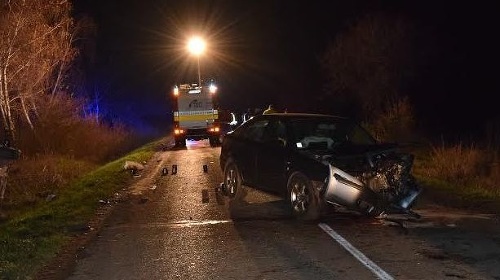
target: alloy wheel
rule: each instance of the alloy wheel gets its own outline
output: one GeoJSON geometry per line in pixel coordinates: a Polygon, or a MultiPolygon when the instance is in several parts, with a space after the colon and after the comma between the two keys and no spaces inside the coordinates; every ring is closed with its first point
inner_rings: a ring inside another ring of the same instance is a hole
{"type": "Polygon", "coordinates": [[[310,194],[308,189],[305,183],[300,180],[296,180],[292,185],[291,187],[290,194],[290,200],[292,207],[293,211],[296,213],[304,213],[308,210],[310,202],[310,194]]]}
{"type": "Polygon", "coordinates": [[[228,195],[233,196],[236,194],[238,181],[237,175],[237,171],[235,169],[233,165],[231,165],[228,169],[226,173],[226,178],[225,182],[228,193],[228,195]]]}

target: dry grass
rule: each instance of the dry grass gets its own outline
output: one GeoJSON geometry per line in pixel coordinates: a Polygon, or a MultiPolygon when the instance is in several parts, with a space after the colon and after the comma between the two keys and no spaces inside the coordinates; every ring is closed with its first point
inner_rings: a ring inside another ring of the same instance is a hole
{"type": "Polygon", "coordinates": [[[36,124],[34,131],[28,128],[21,129],[18,138],[17,146],[22,152],[22,158],[11,164],[6,194],[1,210],[15,209],[19,207],[32,205],[58,194],[64,187],[102,163],[115,159],[133,148],[131,133],[122,127],[118,126],[111,127],[89,118],[84,118],[79,115],[81,104],[77,101],[70,98],[60,97],[40,108],[38,112],[36,124]]]}
{"type": "Polygon", "coordinates": [[[25,128],[20,135],[18,143],[18,147],[22,150],[23,154],[29,157],[35,156],[41,154],[48,154],[63,155],[73,158],[102,163],[113,159],[131,148],[131,135],[126,129],[120,126],[112,126],[97,122],[92,118],[84,118],[78,115],[81,110],[81,103],[72,99],[61,97],[39,110],[35,130],[25,128]]]}
{"type": "Polygon", "coordinates": [[[472,146],[466,146],[460,143],[449,147],[442,145],[438,147],[432,147],[429,158],[425,165],[421,165],[419,173],[427,177],[442,180],[458,187],[467,188],[486,191],[500,194],[500,167],[497,160],[497,151],[485,150],[472,146]]]}
{"type": "MultiPolygon", "coordinates": [[[[36,167],[41,165],[35,163],[56,163],[57,168],[52,169],[43,176],[49,185],[53,184],[59,187],[57,197],[49,202],[44,200],[29,207],[23,207],[8,215],[0,224],[0,279],[56,279],[59,275],[53,273],[54,269],[60,268],[61,262],[47,267],[48,271],[43,270],[41,274],[36,273],[47,264],[52,263],[57,252],[66,253],[63,249],[74,246],[67,242],[77,236],[83,237],[93,232],[82,231],[95,220],[97,211],[102,214],[102,206],[109,210],[109,205],[105,206],[100,203],[101,200],[112,201],[117,198],[116,193],[133,182],[133,177],[127,172],[121,172],[124,160],[132,160],[141,161],[150,159],[159,143],[155,143],[133,151],[122,158],[116,160],[92,170],[79,178],[65,185],[63,177],[65,173],[78,174],[72,169],[79,169],[82,173],[87,168],[86,164],[81,165],[73,160],[66,161],[57,158],[39,159],[33,162],[31,175],[35,176],[39,175],[36,167]]],[[[77,253],[76,248],[74,252],[70,251],[72,255],[77,253]]],[[[23,167],[28,169],[30,164],[23,167]]],[[[35,177],[30,180],[34,183],[35,177]]]]}
{"type": "Polygon", "coordinates": [[[496,160],[490,164],[488,173],[486,176],[482,177],[478,180],[479,185],[488,190],[491,191],[499,196],[500,196],[500,161],[496,160]]]}
{"type": "MultiPolygon", "coordinates": [[[[500,141],[500,119],[489,123],[486,128],[486,139],[482,143],[481,147],[472,145],[456,144],[416,148],[419,154],[416,158],[414,172],[419,178],[441,184],[454,193],[459,189],[464,196],[472,194],[480,194],[490,198],[500,199],[500,141]]],[[[404,98],[395,102],[389,103],[385,111],[363,124],[377,140],[384,142],[407,142],[424,143],[428,141],[418,139],[419,134],[416,130],[412,107],[408,99],[404,98]]]]}
{"type": "Polygon", "coordinates": [[[58,155],[43,155],[28,159],[24,159],[13,163],[10,169],[7,192],[3,207],[12,209],[24,205],[31,205],[43,200],[51,199],[52,195],[58,195],[62,189],[81,176],[89,172],[98,165],[87,161],[77,160],[58,155]]]}

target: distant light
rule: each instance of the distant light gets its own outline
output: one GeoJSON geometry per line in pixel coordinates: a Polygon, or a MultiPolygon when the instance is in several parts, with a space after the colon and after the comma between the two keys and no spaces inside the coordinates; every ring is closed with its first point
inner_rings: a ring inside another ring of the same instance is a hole
{"type": "Polygon", "coordinates": [[[178,96],[179,94],[179,89],[176,85],[173,90],[173,92],[174,96],[178,96]]]}
{"type": "Polygon", "coordinates": [[[213,94],[216,93],[217,89],[217,86],[213,85],[215,84],[210,84],[209,88],[209,92],[213,94]]]}
{"type": "Polygon", "coordinates": [[[197,56],[201,55],[204,51],[206,47],[206,44],[204,40],[200,37],[196,36],[196,37],[191,38],[188,43],[188,48],[189,52],[197,56]]]}

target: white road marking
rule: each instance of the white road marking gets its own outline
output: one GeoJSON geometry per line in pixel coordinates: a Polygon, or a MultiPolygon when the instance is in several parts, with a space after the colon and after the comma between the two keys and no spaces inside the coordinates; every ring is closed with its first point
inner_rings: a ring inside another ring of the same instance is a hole
{"type": "Polygon", "coordinates": [[[327,224],[321,223],[317,225],[329,235],[357,259],[366,267],[376,275],[379,279],[386,280],[394,280],[394,278],[383,270],[367,257],[336,232],[330,227],[327,224]]]}

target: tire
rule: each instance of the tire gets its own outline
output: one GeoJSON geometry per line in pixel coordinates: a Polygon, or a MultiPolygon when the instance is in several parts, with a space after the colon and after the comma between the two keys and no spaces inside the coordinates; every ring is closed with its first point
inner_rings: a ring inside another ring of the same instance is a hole
{"type": "Polygon", "coordinates": [[[287,187],[288,191],[288,201],[290,204],[291,211],[293,216],[297,219],[307,221],[311,221],[319,219],[321,210],[318,190],[313,187],[310,180],[306,176],[299,172],[294,172],[290,177],[288,181],[287,187]]]}
{"type": "Polygon", "coordinates": [[[214,138],[212,137],[209,138],[209,143],[211,147],[215,147],[216,146],[216,142],[214,138]]]}
{"type": "Polygon", "coordinates": [[[216,147],[220,145],[220,141],[218,137],[211,137],[210,136],[209,141],[211,147],[216,147]]]}
{"type": "Polygon", "coordinates": [[[186,139],[184,138],[179,138],[181,139],[176,139],[175,142],[175,146],[178,147],[186,147],[186,139]]]}
{"type": "Polygon", "coordinates": [[[225,193],[230,199],[235,200],[242,200],[244,196],[244,190],[242,184],[241,176],[237,167],[233,160],[228,160],[225,166],[224,171],[224,179],[225,193]]]}

